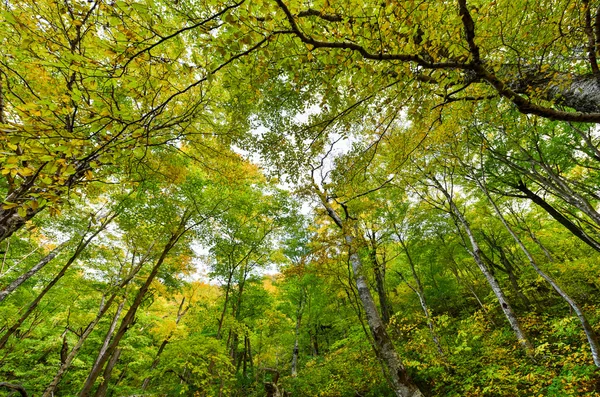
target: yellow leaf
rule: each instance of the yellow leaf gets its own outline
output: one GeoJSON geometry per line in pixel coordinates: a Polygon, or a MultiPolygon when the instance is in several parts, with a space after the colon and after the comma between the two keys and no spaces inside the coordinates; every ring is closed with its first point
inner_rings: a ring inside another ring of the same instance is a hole
{"type": "Polygon", "coordinates": [[[19,205],[15,203],[6,202],[4,203],[3,204],[3,208],[6,209],[10,209],[15,207],[19,205]]]}
{"type": "Polygon", "coordinates": [[[23,176],[29,176],[33,174],[33,170],[29,168],[23,168],[19,170],[19,173],[23,176]]]}

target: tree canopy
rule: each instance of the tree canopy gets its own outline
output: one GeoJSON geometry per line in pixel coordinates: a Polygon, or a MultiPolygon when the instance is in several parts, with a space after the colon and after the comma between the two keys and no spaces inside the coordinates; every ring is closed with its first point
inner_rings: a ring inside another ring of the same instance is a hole
{"type": "Polygon", "coordinates": [[[520,1],[221,0],[90,0],[86,1],[20,0],[0,3],[0,396],[317,396],[600,396],[599,298],[600,220],[600,67],[600,3],[589,0],[520,1]]]}

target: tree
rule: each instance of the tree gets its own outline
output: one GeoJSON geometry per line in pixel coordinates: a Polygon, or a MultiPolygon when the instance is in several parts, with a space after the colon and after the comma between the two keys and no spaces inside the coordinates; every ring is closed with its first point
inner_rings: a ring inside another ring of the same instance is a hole
{"type": "Polygon", "coordinates": [[[597,265],[600,254],[600,205],[598,161],[600,6],[589,1],[559,0],[554,2],[457,0],[449,2],[297,1],[175,1],[59,2],[25,0],[0,4],[0,295],[0,388],[14,394],[91,396],[157,394],[257,396],[268,395],[454,396],[463,395],[594,395],[600,366],[595,325],[600,314],[597,265]]]}
{"type": "Polygon", "coordinates": [[[341,229],[343,237],[349,251],[349,259],[356,282],[356,286],[374,342],[376,351],[382,364],[386,366],[391,385],[396,395],[402,397],[421,396],[422,394],[418,387],[414,384],[395,349],[378,312],[363,271],[363,264],[358,251],[360,247],[357,243],[356,228],[349,219],[344,220],[329,202],[326,192],[321,191],[319,187],[313,182],[313,190],[319,197],[323,206],[334,223],[341,229]]]}
{"type": "Polygon", "coordinates": [[[600,122],[600,117],[596,105],[598,67],[596,58],[598,54],[597,36],[592,25],[592,10],[588,1],[582,7],[571,1],[565,1],[552,11],[538,9],[534,6],[526,8],[525,18],[516,18],[523,9],[513,2],[469,3],[465,0],[445,4],[411,3],[401,6],[389,3],[357,8],[349,1],[332,6],[327,3],[302,8],[289,6],[283,1],[277,0],[278,11],[285,19],[286,23],[278,26],[308,47],[307,57],[324,52],[324,56],[316,55],[326,64],[349,59],[361,69],[389,75],[391,79],[398,79],[407,88],[419,89],[441,97],[443,105],[458,101],[493,101],[503,98],[520,112],[565,121],[600,122]],[[576,112],[554,109],[552,103],[560,104],[576,110],[576,112]],[[571,49],[576,48],[588,53],[586,62],[571,49]],[[420,88],[421,84],[433,87],[429,89],[420,88]]]}

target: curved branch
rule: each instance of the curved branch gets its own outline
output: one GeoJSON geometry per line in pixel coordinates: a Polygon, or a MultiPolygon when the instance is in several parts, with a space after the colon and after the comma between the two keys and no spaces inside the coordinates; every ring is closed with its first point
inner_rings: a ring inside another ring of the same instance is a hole
{"type": "Polygon", "coordinates": [[[0,382],[0,388],[4,387],[8,389],[17,391],[22,397],[28,397],[26,390],[23,386],[16,384],[12,384],[5,382],[0,382]]]}
{"type": "Polygon", "coordinates": [[[175,37],[187,31],[192,30],[198,28],[215,19],[219,17],[229,11],[240,6],[246,0],[241,0],[241,1],[225,8],[219,12],[202,21],[192,25],[180,29],[171,34],[161,38],[161,39],[147,47],[137,52],[131,56],[123,66],[121,75],[124,73],[127,67],[135,58],[144,53],[150,51],[154,48],[170,39],[175,37]]]}
{"type": "MultiPolygon", "coordinates": [[[[485,81],[503,97],[512,102],[517,108],[520,113],[535,115],[553,120],[576,122],[600,123],[600,112],[583,112],[579,111],[569,112],[535,104],[525,97],[519,94],[485,67],[480,55],[479,47],[475,44],[475,29],[473,20],[468,11],[465,0],[459,0],[459,11],[463,24],[466,38],[473,60],[467,63],[457,62],[436,62],[430,61],[418,55],[410,54],[384,53],[375,53],[356,43],[345,41],[326,41],[318,40],[303,32],[298,25],[293,14],[282,0],[275,0],[278,5],[285,15],[291,30],[279,33],[290,33],[296,36],[304,43],[310,45],[314,48],[335,49],[344,49],[357,52],[365,59],[377,61],[390,61],[411,62],[425,69],[439,70],[444,69],[453,69],[473,73],[475,77],[474,81],[485,81]]],[[[317,15],[314,11],[303,11],[301,15],[317,15]]],[[[324,14],[318,13],[323,19],[324,14]]]]}

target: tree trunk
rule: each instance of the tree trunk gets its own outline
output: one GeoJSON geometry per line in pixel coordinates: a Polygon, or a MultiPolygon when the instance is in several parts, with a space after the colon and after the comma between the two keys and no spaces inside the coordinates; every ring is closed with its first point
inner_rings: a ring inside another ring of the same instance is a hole
{"type": "MultiPolygon", "coordinates": [[[[230,357],[233,365],[236,365],[238,352],[237,350],[238,344],[238,340],[239,338],[237,332],[236,332],[232,330],[231,333],[230,357]]],[[[239,365],[236,366],[236,371],[239,370],[239,365]]]]}
{"type": "Polygon", "coordinates": [[[94,396],[95,397],[105,397],[109,384],[113,369],[117,362],[120,356],[122,349],[116,349],[108,362],[102,376],[103,379],[94,396]]]}
{"type": "Polygon", "coordinates": [[[312,355],[314,357],[318,356],[319,354],[318,339],[318,331],[316,326],[315,325],[315,330],[313,334],[313,331],[309,329],[309,335],[311,343],[312,355]]]}
{"type": "Polygon", "coordinates": [[[500,270],[508,275],[509,283],[514,294],[516,296],[520,299],[523,304],[525,308],[529,308],[531,305],[528,298],[523,294],[517,280],[516,276],[513,271],[510,265],[503,262],[504,267],[502,267],[493,261],[482,251],[480,251],[481,259],[487,264],[489,268],[492,273],[494,268],[500,270]]]}
{"type": "Polygon", "coordinates": [[[391,312],[389,303],[387,298],[387,294],[385,288],[385,275],[383,267],[379,262],[377,255],[375,236],[375,232],[372,233],[371,240],[371,246],[369,251],[369,255],[371,259],[376,283],[376,288],[380,305],[381,313],[381,317],[384,323],[387,324],[389,323],[391,316],[391,312]]]}
{"type": "Polygon", "coordinates": [[[181,221],[178,230],[173,234],[163,250],[160,256],[146,280],[139,290],[124,318],[112,341],[107,349],[107,353],[100,360],[97,367],[91,371],[83,386],[79,397],[89,397],[94,384],[96,380],[100,375],[100,371],[106,362],[109,356],[113,354],[122,339],[134,321],[137,310],[141,303],[151,284],[157,275],[160,268],[170,251],[175,245],[179,239],[187,230],[185,227],[188,217],[184,216],[181,221]]]}
{"type": "Polygon", "coordinates": [[[247,370],[248,350],[248,345],[247,341],[248,339],[247,335],[244,335],[244,345],[243,360],[242,364],[243,368],[242,373],[244,379],[248,378],[247,377],[247,370]]]}
{"type": "MultiPolygon", "coordinates": [[[[246,265],[240,269],[240,274],[241,278],[238,284],[238,293],[237,300],[232,308],[232,311],[236,320],[239,320],[241,312],[242,299],[243,291],[244,293],[245,282],[248,274],[246,265]]],[[[239,340],[239,336],[237,331],[230,330],[230,337],[227,341],[231,340],[231,347],[230,353],[232,360],[232,364],[238,363],[236,371],[240,369],[239,368],[240,362],[237,356],[238,353],[237,348],[239,340]]]]}
{"type": "Polygon", "coordinates": [[[589,323],[580,306],[547,274],[540,269],[533,257],[521,240],[510,226],[502,214],[500,210],[489,194],[484,184],[475,177],[477,183],[488,199],[502,223],[528,259],[530,264],[539,275],[546,280],[561,297],[566,301],[576,314],[579,319],[588,340],[594,363],[597,367],[600,367],[600,351],[596,334],[592,327],[589,323]]]}
{"type": "Polygon", "coordinates": [[[498,247],[501,256],[501,260],[507,272],[511,286],[513,290],[525,306],[527,308],[531,308],[531,302],[523,292],[521,288],[518,283],[518,280],[514,267],[511,262],[507,257],[502,247],[498,247]]]}
{"type": "Polygon", "coordinates": [[[251,346],[250,336],[248,334],[246,337],[247,348],[248,360],[249,365],[251,370],[253,370],[254,366],[252,353],[251,346]]]}
{"type": "MultiPolygon", "coordinates": [[[[65,362],[59,369],[53,380],[46,389],[42,397],[51,397],[62,378],[70,366],[74,358],[91,332],[100,320],[105,314],[111,306],[114,300],[119,296],[119,291],[113,293],[109,299],[104,303],[104,296],[100,306],[100,311],[96,318],[86,327],[79,340],[70,353],[65,362]]],[[[123,307],[124,301],[119,304],[110,326],[106,337],[98,355],[100,358],[105,352],[123,307]]],[[[123,280],[116,286],[118,290],[126,287],[139,271],[147,259],[147,256],[142,258],[137,266],[133,267],[123,280]]],[[[95,366],[99,359],[98,357],[94,365],[95,366]]]]}
{"type": "Polygon", "coordinates": [[[434,177],[432,180],[438,189],[446,198],[450,206],[450,210],[454,217],[463,227],[466,232],[472,248],[468,250],[479,268],[485,277],[497,298],[502,310],[515,334],[520,345],[529,357],[534,357],[534,352],[533,347],[525,335],[522,329],[517,317],[505,296],[497,280],[490,270],[485,264],[481,255],[481,250],[467,221],[460,210],[457,207],[449,193],[434,177]]]}
{"type": "Polygon", "coordinates": [[[433,320],[431,317],[424,295],[424,290],[420,278],[416,271],[412,257],[404,240],[396,228],[396,234],[403,249],[407,257],[413,278],[417,287],[413,287],[406,279],[405,282],[409,287],[418,297],[421,306],[425,316],[428,328],[429,328],[430,334],[441,358],[445,359],[445,354],[441,346],[435,327],[433,320]]]}
{"type": "Polygon", "coordinates": [[[15,332],[31,314],[37,307],[39,303],[43,298],[51,289],[65,274],[70,267],[89,244],[100,232],[104,230],[117,214],[115,212],[114,214],[106,218],[99,228],[91,235],[86,239],[84,235],[73,254],[59,272],[34,300],[20,318],[7,331],[0,339],[0,349],[2,349],[6,344],[11,335],[15,333],[15,332]]]}
{"type": "Polygon", "coordinates": [[[343,221],[334,208],[330,205],[326,196],[314,183],[313,186],[328,214],[342,231],[345,242],[349,249],[349,259],[356,281],[357,291],[365,313],[378,355],[378,359],[384,364],[387,370],[393,391],[399,397],[420,397],[424,395],[414,383],[408,374],[397,353],[382,321],[368,286],[368,284],[363,273],[361,259],[356,248],[356,240],[347,223],[343,221]]]}
{"type": "MultiPolygon", "coordinates": [[[[449,260],[454,265],[449,268],[456,278],[458,283],[465,286],[473,296],[476,300],[483,311],[487,316],[488,312],[483,303],[475,291],[469,280],[464,279],[460,276],[459,271],[460,273],[459,267],[456,261],[452,255],[450,255],[449,260]]],[[[495,324],[492,318],[488,316],[488,320],[492,323],[495,324]]],[[[446,244],[442,237],[442,242],[444,245],[446,244]]]]}
{"type": "Polygon", "coordinates": [[[299,335],[302,316],[303,312],[304,300],[305,299],[301,298],[296,313],[295,339],[293,353],[292,357],[291,374],[292,377],[297,377],[297,368],[299,352],[299,335]]]}
{"type": "MultiPolygon", "coordinates": [[[[117,294],[113,294],[101,307],[99,312],[95,319],[88,325],[73,348],[69,353],[54,377],[43,393],[42,397],[52,397],[58,385],[85,341],[97,324],[108,310],[117,296],[117,294]]],[[[123,302],[119,306],[116,314],[112,324],[116,323],[116,319],[123,306],[123,302]]],[[[109,335],[113,332],[111,331],[109,335]]]]}
{"type": "Polygon", "coordinates": [[[23,283],[35,274],[41,269],[47,265],[50,261],[63,250],[67,243],[62,243],[43,258],[34,266],[31,269],[20,276],[11,283],[4,288],[0,293],[0,303],[12,292],[16,289],[23,283]]]}
{"type": "Polygon", "coordinates": [[[542,208],[557,221],[570,231],[571,233],[596,251],[600,252],[600,243],[588,235],[576,225],[554,208],[541,197],[526,187],[526,186],[521,180],[518,185],[515,186],[518,190],[525,194],[530,200],[542,208]]]}
{"type": "Polygon", "coordinates": [[[229,299],[229,295],[231,286],[231,281],[233,276],[233,272],[230,272],[229,275],[226,287],[226,291],[224,304],[218,324],[218,328],[216,338],[219,339],[221,338],[222,327],[223,325],[224,319],[226,312],[229,299]]]}
{"type": "Polygon", "coordinates": [[[92,367],[92,371],[96,370],[103,356],[105,355],[117,324],[123,308],[125,301],[122,301],[117,308],[117,310],[114,315],[108,330],[93,366],[92,367]]]}

